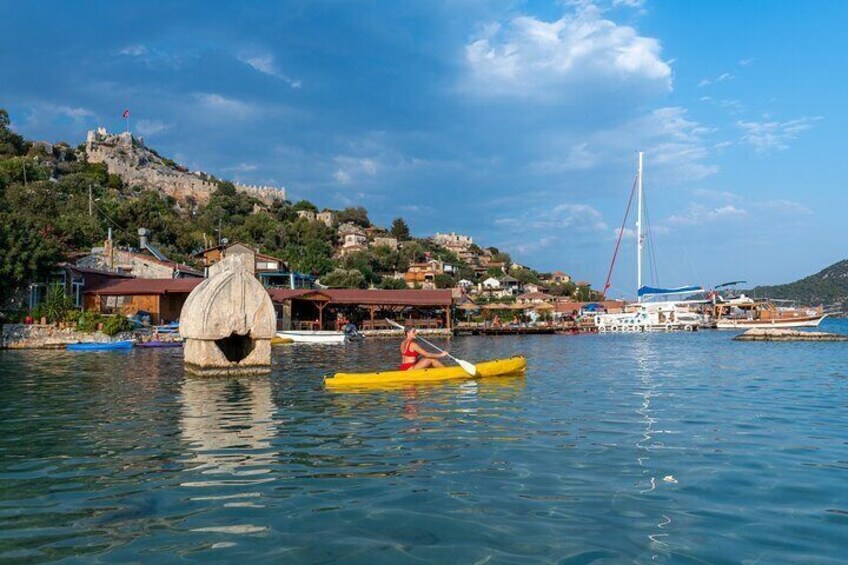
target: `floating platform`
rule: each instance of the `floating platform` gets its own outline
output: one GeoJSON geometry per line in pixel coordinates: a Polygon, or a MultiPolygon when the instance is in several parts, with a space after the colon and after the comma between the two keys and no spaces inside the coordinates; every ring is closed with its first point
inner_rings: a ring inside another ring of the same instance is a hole
{"type": "Polygon", "coordinates": [[[733,341],[786,341],[843,342],[848,341],[848,335],[820,332],[811,332],[787,329],[751,329],[735,337],[733,341]]]}

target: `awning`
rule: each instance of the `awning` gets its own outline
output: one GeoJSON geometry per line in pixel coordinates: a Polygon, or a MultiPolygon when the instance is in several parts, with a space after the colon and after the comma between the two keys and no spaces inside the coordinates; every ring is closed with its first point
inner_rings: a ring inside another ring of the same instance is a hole
{"type": "Polygon", "coordinates": [[[638,297],[646,296],[665,295],[687,294],[701,292],[705,291],[701,286],[687,286],[668,289],[643,286],[638,289],[638,297]]]}

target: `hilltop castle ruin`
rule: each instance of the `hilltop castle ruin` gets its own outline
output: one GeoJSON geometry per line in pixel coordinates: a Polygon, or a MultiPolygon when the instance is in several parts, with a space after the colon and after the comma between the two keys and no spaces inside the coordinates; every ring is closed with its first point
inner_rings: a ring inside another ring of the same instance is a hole
{"type": "MultiPolygon", "coordinates": [[[[106,163],[109,173],[119,175],[125,184],[162,192],[176,199],[180,205],[190,207],[196,204],[205,204],[219,183],[214,177],[201,171],[190,171],[160,156],[145,146],[143,138],[133,136],[130,132],[110,134],[104,127],[88,132],[85,145],[88,163],[106,163]]],[[[285,199],[285,189],[281,187],[257,186],[234,183],[237,190],[248,194],[268,204],[277,199],[285,199]]]]}

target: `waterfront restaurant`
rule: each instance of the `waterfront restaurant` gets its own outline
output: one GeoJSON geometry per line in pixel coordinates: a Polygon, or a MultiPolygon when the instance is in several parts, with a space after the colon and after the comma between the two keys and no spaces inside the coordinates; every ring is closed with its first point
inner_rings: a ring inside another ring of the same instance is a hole
{"type": "Polygon", "coordinates": [[[306,289],[268,289],[277,313],[277,325],[279,330],[339,330],[345,321],[351,321],[363,330],[386,329],[392,328],[384,319],[388,318],[398,322],[424,328],[452,328],[451,306],[452,302],[452,290],[387,290],[331,289],[312,290],[306,289]]]}
{"type": "Polygon", "coordinates": [[[182,308],[190,293],[204,279],[194,278],[183,279],[132,279],[114,280],[92,289],[84,291],[84,310],[107,314],[117,314],[125,316],[132,316],[140,312],[149,313],[152,324],[162,324],[179,320],[182,308]]]}

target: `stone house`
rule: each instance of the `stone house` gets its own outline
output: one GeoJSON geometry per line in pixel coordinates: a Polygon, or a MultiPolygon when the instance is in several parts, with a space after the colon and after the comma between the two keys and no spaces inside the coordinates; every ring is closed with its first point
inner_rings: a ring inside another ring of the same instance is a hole
{"type": "Polygon", "coordinates": [[[255,249],[240,243],[233,243],[220,245],[204,249],[193,256],[201,261],[206,269],[217,263],[226,257],[239,256],[242,262],[266,288],[311,288],[314,278],[308,275],[290,271],[289,266],[282,260],[276,257],[260,253],[255,249]]]}
{"type": "Polygon", "coordinates": [[[328,227],[332,227],[335,221],[335,214],[329,210],[325,210],[315,215],[315,219],[324,223],[328,227]]]}
{"type": "Polygon", "coordinates": [[[419,263],[412,263],[405,274],[404,279],[408,287],[413,288],[417,286],[426,289],[436,289],[435,280],[436,276],[445,273],[444,267],[444,263],[436,259],[432,259],[425,262],[419,263]]]}
{"type": "Polygon", "coordinates": [[[399,246],[397,239],[393,237],[383,236],[374,237],[372,244],[372,247],[376,247],[383,246],[387,247],[393,251],[397,251],[399,246]]]}
{"type": "Polygon", "coordinates": [[[309,210],[300,210],[296,212],[299,219],[300,218],[305,219],[309,221],[316,221],[316,212],[309,210]]]}
{"type": "Polygon", "coordinates": [[[516,296],[516,302],[521,305],[532,306],[542,304],[552,304],[557,300],[551,295],[546,293],[536,292],[527,292],[516,296]]]}

